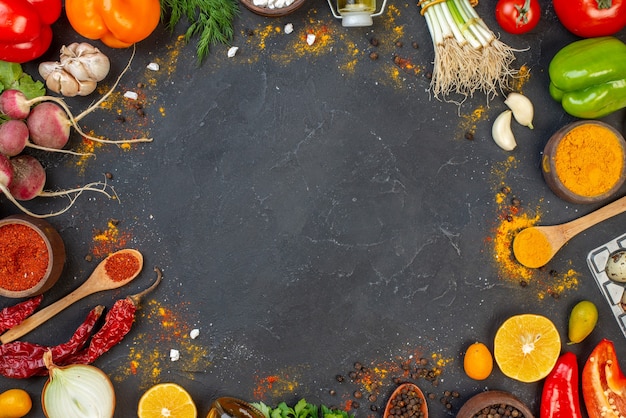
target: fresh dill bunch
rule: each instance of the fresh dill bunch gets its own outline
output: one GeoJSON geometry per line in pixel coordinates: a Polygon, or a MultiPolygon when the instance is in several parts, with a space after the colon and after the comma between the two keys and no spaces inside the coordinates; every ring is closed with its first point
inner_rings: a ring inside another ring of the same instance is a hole
{"type": "Polygon", "coordinates": [[[197,56],[199,65],[209,53],[211,45],[215,43],[229,44],[234,35],[233,20],[239,13],[238,0],[161,0],[162,18],[165,21],[168,29],[172,31],[182,18],[186,18],[190,25],[185,34],[185,41],[189,42],[191,38],[198,36],[197,49],[197,56]]]}

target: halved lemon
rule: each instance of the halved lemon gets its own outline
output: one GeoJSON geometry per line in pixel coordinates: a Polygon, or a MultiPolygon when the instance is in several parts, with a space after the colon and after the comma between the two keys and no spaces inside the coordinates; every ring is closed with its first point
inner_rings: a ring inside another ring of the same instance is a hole
{"type": "Polygon", "coordinates": [[[511,378],[524,382],[535,382],[547,376],[553,368],[561,352],[561,340],[557,329],[551,320],[544,316],[532,314],[522,314],[510,317],[500,326],[496,333],[494,343],[494,357],[502,373],[511,378]]]}
{"type": "Polygon", "coordinates": [[[177,384],[173,383],[160,383],[149,388],[141,397],[138,406],[138,418],[197,418],[197,409],[190,394],[184,388],[177,384]]]}

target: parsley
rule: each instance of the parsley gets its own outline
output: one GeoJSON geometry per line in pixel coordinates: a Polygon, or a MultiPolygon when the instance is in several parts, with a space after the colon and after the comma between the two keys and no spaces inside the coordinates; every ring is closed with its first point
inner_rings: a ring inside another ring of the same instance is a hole
{"type": "Polygon", "coordinates": [[[305,399],[301,399],[297,404],[290,408],[285,402],[282,402],[275,407],[277,408],[272,408],[261,402],[251,404],[264,414],[266,418],[317,418],[321,416],[323,418],[353,418],[353,416],[342,410],[331,409],[323,405],[319,407],[316,405],[308,403],[305,399]]]}
{"type": "Polygon", "coordinates": [[[0,92],[9,89],[13,89],[20,90],[29,99],[45,95],[46,92],[44,84],[40,81],[34,81],[32,77],[28,74],[23,72],[21,65],[18,63],[13,63],[2,61],[0,61],[0,92]]]}
{"type": "Polygon", "coordinates": [[[167,26],[171,31],[181,19],[185,18],[190,24],[185,34],[185,39],[187,43],[193,36],[198,36],[197,49],[198,63],[201,63],[210,51],[211,44],[216,43],[228,44],[232,40],[234,33],[233,20],[239,13],[238,0],[160,0],[163,12],[162,19],[167,21],[167,26]],[[169,18],[164,17],[169,12],[169,18]]]}

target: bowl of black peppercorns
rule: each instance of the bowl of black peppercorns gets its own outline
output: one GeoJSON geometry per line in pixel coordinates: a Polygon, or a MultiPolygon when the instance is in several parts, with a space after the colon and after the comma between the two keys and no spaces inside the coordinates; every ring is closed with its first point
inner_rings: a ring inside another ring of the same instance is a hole
{"type": "Polygon", "coordinates": [[[510,393],[504,391],[490,390],[473,396],[462,406],[457,415],[457,418],[483,418],[496,416],[522,418],[534,418],[533,414],[527,406],[519,399],[510,393]]]}

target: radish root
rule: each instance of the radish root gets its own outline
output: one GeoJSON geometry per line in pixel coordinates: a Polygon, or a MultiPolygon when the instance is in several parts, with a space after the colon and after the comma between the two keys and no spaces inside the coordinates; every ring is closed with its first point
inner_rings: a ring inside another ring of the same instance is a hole
{"type": "Polygon", "coordinates": [[[105,194],[109,199],[117,199],[119,203],[119,198],[113,187],[108,185],[105,176],[105,181],[101,183],[101,181],[89,183],[81,187],[72,189],[55,191],[42,191],[37,197],[57,197],[64,196],[69,199],[68,205],[62,209],[58,211],[45,214],[37,214],[22,205],[18,200],[13,197],[8,188],[2,184],[0,184],[0,189],[9,200],[24,213],[36,218],[46,218],[60,215],[68,211],[75,203],[78,198],[83,192],[88,191],[105,194]],[[106,191],[109,187],[110,192],[106,191]]]}

